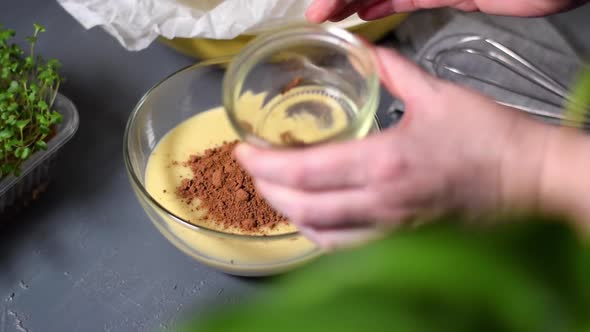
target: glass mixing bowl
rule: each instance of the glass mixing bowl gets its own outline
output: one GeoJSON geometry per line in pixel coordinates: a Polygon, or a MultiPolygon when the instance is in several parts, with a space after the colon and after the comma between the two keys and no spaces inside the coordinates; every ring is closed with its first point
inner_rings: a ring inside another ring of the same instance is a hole
{"type": "MultiPolygon", "coordinates": [[[[265,276],[281,273],[294,268],[322,254],[322,250],[298,232],[278,235],[256,236],[227,233],[192,224],[169,210],[146,189],[146,170],[150,156],[160,141],[173,129],[191,117],[222,105],[222,82],[230,59],[218,59],[204,62],[185,68],[173,74],[156,85],[146,93],[133,110],[127,122],[124,139],[124,159],[131,185],[142,207],[152,222],[167,239],[182,251],[199,261],[229,274],[244,276],[265,276]]],[[[379,131],[379,124],[375,116],[372,130],[379,131]]]]}
{"type": "Polygon", "coordinates": [[[124,138],[124,158],[131,184],[141,205],[157,229],[179,249],[201,262],[230,274],[245,276],[262,276],[280,273],[295,267],[319,255],[322,251],[298,232],[287,234],[263,236],[254,236],[230,234],[195,225],[177,216],[162,205],[148,191],[145,186],[145,173],[149,158],[160,140],[171,130],[181,123],[197,114],[221,105],[221,85],[228,59],[208,61],[185,68],[165,79],[146,93],[132,112],[128,121],[124,138]]]}

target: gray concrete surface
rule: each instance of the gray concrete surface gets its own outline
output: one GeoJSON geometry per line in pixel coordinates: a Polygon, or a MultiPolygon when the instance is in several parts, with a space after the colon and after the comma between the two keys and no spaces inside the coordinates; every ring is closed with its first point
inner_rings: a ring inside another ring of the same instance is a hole
{"type": "MultiPolygon", "coordinates": [[[[174,248],[147,221],[129,186],[122,159],[122,140],[125,122],[133,106],[148,88],[169,74],[194,62],[156,43],[143,52],[131,53],[123,50],[115,40],[99,29],[86,31],[53,0],[2,0],[0,4],[0,23],[26,34],[34,21],[46,25],[47,31],[39,43],[38,49],[45,57],[56,57],[64,63],[63,74],[69,79],[62,90],[79,108],[81,124],[77,135],[65,149],[56,177],[49,190],[42,198],[0,230],[0,331],[146,331],[166,328],[185,315],[202,314],[210,305],[233,302],[265,288],[265,281],[230,277],[197,263],[174,248]]],[[[578,12],[555,17],[577,48],[590,55],[590,6],[578,12]]]]}

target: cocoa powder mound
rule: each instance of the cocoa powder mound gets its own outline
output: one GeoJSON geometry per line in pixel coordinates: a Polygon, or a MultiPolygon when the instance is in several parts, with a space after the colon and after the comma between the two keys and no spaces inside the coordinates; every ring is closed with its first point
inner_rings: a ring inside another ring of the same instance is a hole
{"type": "Polygon", "coordinates": [[[214,222],[226,229],[233,228],[249,233],[260,232],[266,229],[273,229],[280,223],[287,223],[287,219],[276,212],[268,204],[256,191],[252,179],[240,166],[233,156],[233,150],[239,142],[235,141],[214,148],[208,149],[201,155],[192,155],[183,165],[190,168],[193,176],[189,179],[183,179],[176,193],[188,204],[192,203],[194,199],[198,199],[205,212],[205,218],[214,222]]]}

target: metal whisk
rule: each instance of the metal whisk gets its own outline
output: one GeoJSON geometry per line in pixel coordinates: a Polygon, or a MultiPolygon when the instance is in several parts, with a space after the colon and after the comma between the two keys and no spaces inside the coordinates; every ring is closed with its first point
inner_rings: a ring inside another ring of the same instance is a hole
{"type": "MultiPolygon", "coordinates": [[[[491,96],[500,104],[515,108],[551,121],[567,124],[562,110],[566,102],[571,102],[567,87],[549,75],[531,62],[499,42],[482,36],[464,34],[450,36],[432,45],[424,54],[420,61],[424,65],[435,75],[457,82],[470,83],[491,96]],[[492,78],[494,69],[489,66],[498,66],[498,70],[507,70],[512,77],[503,82],[492,78]],[[531,84],[527,88],[511,86],[511,83],[518,78],[531,84]],[[485,66],[481,66],[481,60],[486,60],[485,66]],[[493,89],[497,93],[488,93],[493,89]],[[480,64],[476,65],[479,60],[480,64]]],[[[404,108],[397,100],[390,108],[390,114],[399,116],[400,110],[404,108]]]]}

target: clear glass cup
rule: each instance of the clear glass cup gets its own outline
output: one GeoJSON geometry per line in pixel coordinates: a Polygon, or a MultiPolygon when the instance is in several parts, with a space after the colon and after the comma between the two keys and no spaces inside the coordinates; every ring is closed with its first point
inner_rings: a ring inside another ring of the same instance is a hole
{"type": "Polygon", "coordinates": [[[379,103],[380,87],[376,64],[371,51],[363,41],[347,31],[339,28],[310,25],[292,27],[257,38],[230,63],[223,81],[223,102],[232,126],[243,140],[262,146],[297,146],[364,137],[371,131],[379,103]],[[251,95],[261,95],[265,97],[252,100],[251,95]]]}

